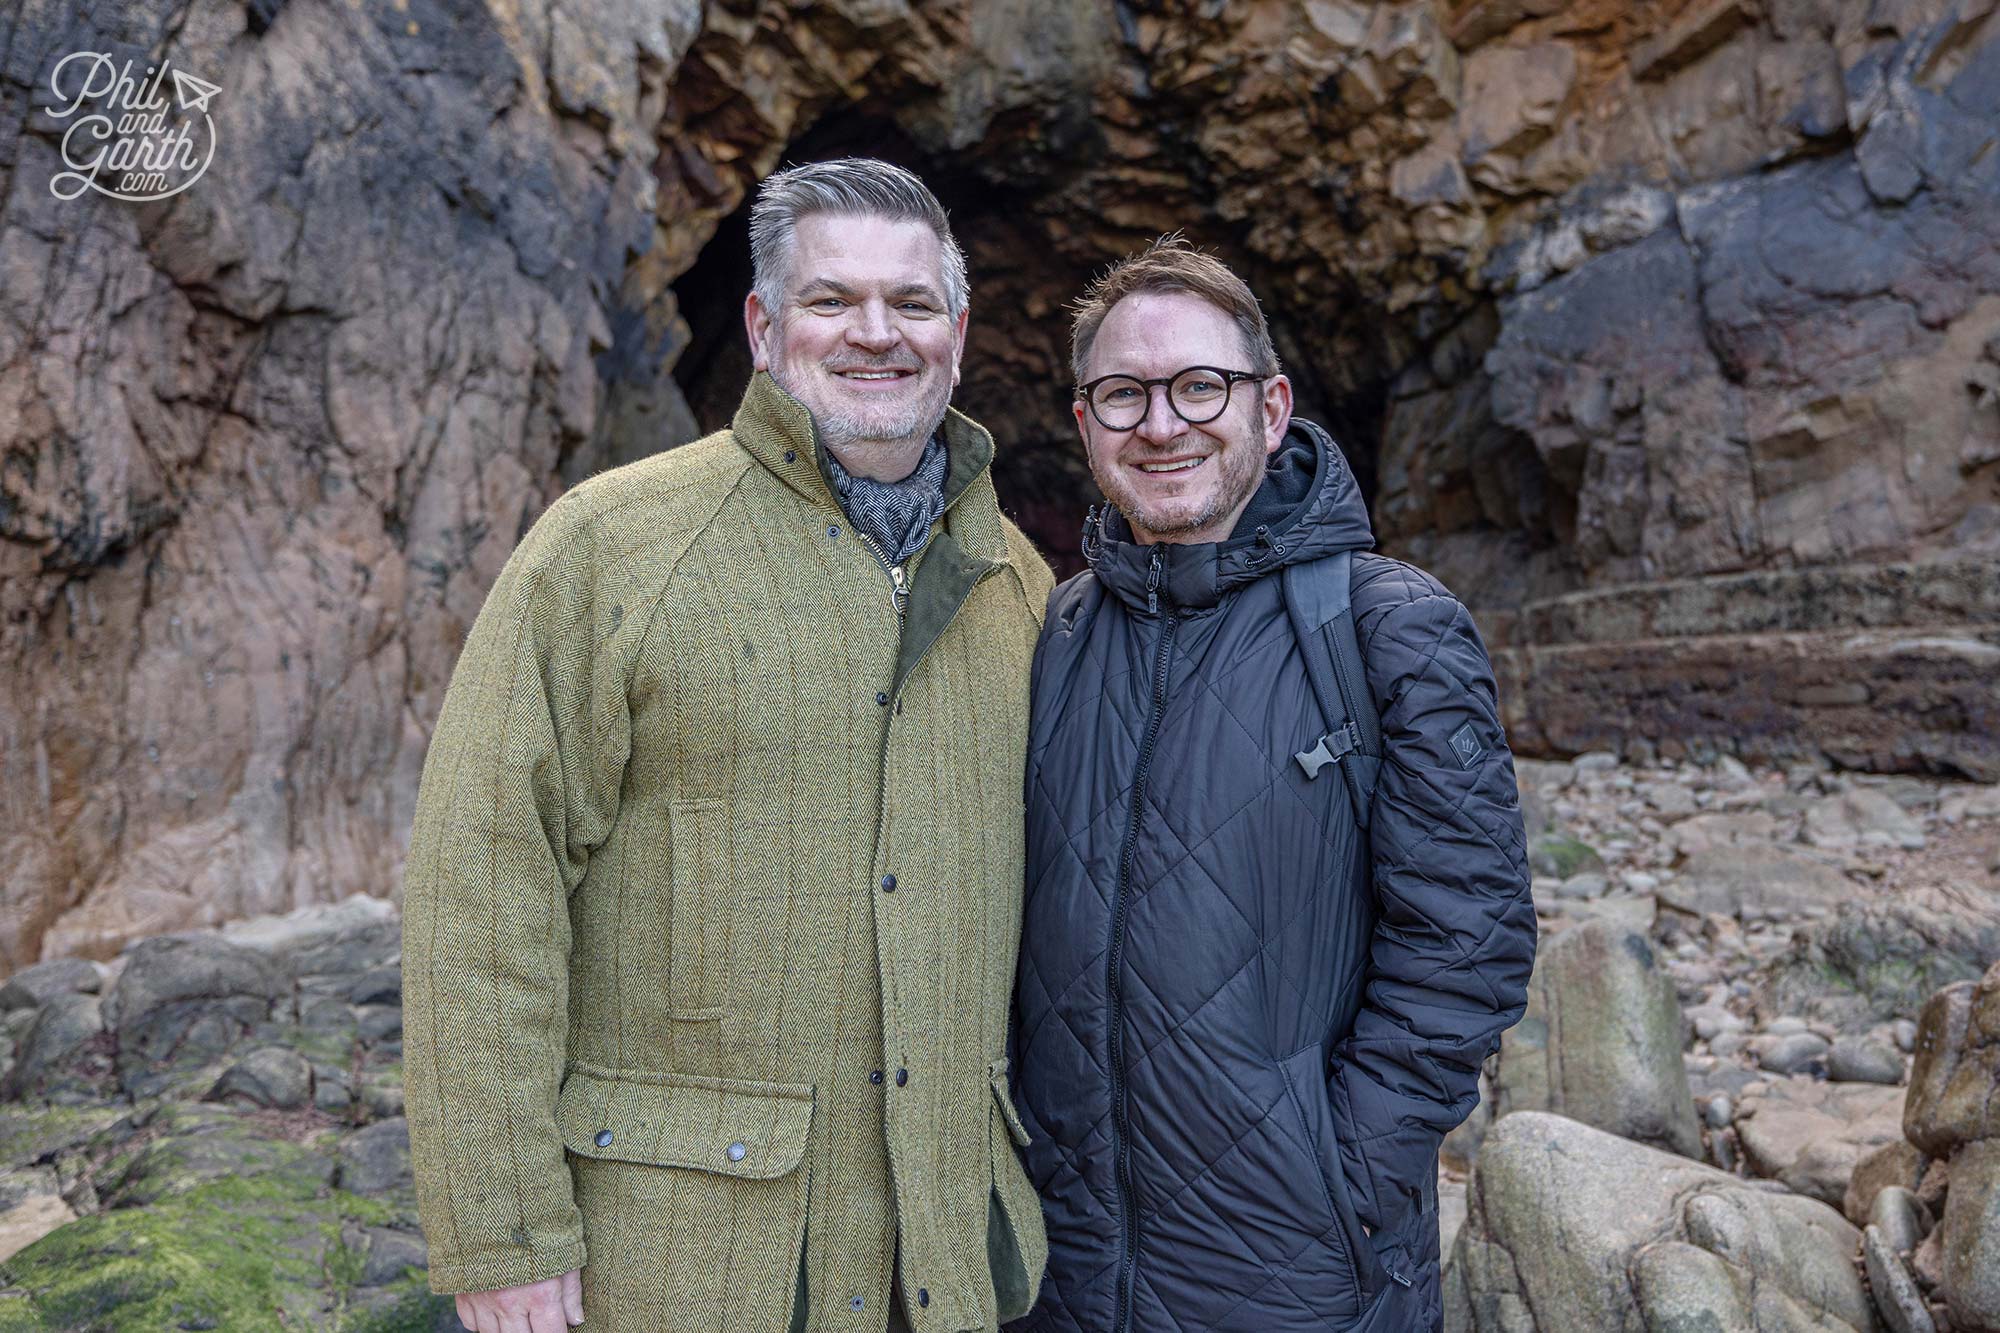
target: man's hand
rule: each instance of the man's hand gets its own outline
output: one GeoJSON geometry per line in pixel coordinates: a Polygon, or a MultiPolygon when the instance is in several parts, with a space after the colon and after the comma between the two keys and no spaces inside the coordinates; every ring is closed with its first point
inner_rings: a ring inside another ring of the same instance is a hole
{"type": "Polygon", "coordinates": [[[566,1333],[569,1327],[583,1323],[580,1272],[574,1271],[530,1284],[490,1291],[457,1294],[455,1307],[461,1324],[472,1333],[566,1333]]]}

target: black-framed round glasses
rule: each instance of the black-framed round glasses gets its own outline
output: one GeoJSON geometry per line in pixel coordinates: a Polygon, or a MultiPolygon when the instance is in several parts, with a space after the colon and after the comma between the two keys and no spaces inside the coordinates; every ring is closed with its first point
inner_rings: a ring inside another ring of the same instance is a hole
{"type": "Polygon", "coordinates": [[[1151,388],[1166,385],[1169,405],[1188,425],[1200,425],[1215,420],[1227,409],[1234,384],[1269,379],[1268,375],[1195,365],[1168,377],[1145,379],[1123,374],[1107,375],[1080,386],[1077,391],[1103,428],[1121,431],[1133,429],[1144,420],[1150,408],[1151,388]]]}

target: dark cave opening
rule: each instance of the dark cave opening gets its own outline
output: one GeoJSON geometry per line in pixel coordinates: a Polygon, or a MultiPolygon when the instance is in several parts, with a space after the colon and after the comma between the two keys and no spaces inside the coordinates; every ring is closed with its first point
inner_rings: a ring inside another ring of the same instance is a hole
{"type": "MultiPolygon", "coordinates": [[[[986,159],[984,147],[954,162],[924,151],[884,115],[862,107],[832,112],[791,143],[781,160],[785,165],[849,155],[876,156],[916,171],[946,207],[968,259],[973,298],[961,384],[952,402],[992,432],[997,444],[994,478],[1003,508],[1035,541],[1063,577],[1081,568],[1078,540],[1085,507],[1101,499],[1082,456],[1071,412],[1068,303],[1124,249],[1076,253],[1075,239],[1097,233],[1065,223],[1064,210],[1079,206],[1060,165],[1040,176],[986,159]]],[[[1237,235],[1211,212],[1191,212],[1186,234],[1243,274],[1260,296],[1295,393],[1297,414],[1325,425],[1345,451],[1365,494],[1372,499],[1388,385],[1372,378],[1351,389],[1352,367],[1320,366],[1312,350],[1335,346],[1321,313],[1291,309],[1237,235]]],[[[704,433],[727,425],[752,369],[742,321],[743,300],[751,285],[747,200],[726,218],[674,290],[692,339],[672,371],[696,422],[704,433]]]]}

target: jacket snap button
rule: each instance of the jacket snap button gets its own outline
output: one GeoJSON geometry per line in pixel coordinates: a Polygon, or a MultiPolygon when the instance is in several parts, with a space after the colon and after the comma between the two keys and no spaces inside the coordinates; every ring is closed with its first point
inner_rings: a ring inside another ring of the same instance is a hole
{"type": "Polygon", "coordinates": [[[796,452],[792,450],[787,450],[784,454],[784,462],[791,463],[796,461],[796,452]]]}
{"type": "Polygon", "coordinates": [[[869,1076],[871,1083],[880,1085],[884,1080],[884,1076],[882,1070],[873,1070],[869,1076]]]}
{"type": "Polygon", "coordinates": [[[929,1301],[929,1297],[927,1289],[919,1288],[918,1295],[918,1303],[920,1307],[927,1308],[929,1301]]]}
{"type": "Polygon", "coordinates": [[[838,538],[840,531],[838,525],[829,525],[827,532],[828,538],[838,538]]]}
{"type": "Polygon", "coordinates": [[[907,1084],[908,1080],[908,1070],[900,1068],[896,1072],[895,1081],[898,1086],[903,1086],[907,1084]]]}
{"type": "Polygon", "coordinates": [[[730,1161],[737,1162],[742,1161],[748,1151],[745,1144],[739,1141],[730,1143],[726,1150],[726,1154],[730,1161]]]}
{"type": "Polygon", "coordinates": [[[865,1305],[864,1296],[856,1295],[850,1298],[850,1308],[855,1311],[860,1311],[864,1309],[865,1305]]]}
{"type": "Polygon", "coordinates": [[[890,701],[890,696],[885,692],[879,692],[876,696],[876,702],[881,706],[887,706],[890,701]]]}
{"type": "Polygon", "coordinates": [[[613,1140],[613,1132],[607,1129],[599,1131],[595,1136],[594,1141],[597,1147],[602,1148],[609,1147],[613,1140]]]}
{"type": "Polygon", "coordinates": [[[888,874],[883,877],[881,881],[881,886],[884,891],[893,892],[896,887],[896,880],[894,874],[888,874]]]}

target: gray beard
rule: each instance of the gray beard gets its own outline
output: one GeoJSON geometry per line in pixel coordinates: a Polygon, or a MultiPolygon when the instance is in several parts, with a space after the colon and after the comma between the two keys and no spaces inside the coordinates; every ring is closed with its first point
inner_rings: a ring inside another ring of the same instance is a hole
{"type": "Polygon", "coordinates": [[[857,446],[878,446],[887,451],[899,448],[920,447],[934,434],[944,415],[942,404],[934,412],[930,404],[920,402],[886,424],[868,425],[857,419],[838,414],[815,415],[815,421],[827,446],[837,451],[857,446]]]}
{"type": "MultiPolygon", "coordinates": [[[[887,453],[907,449],[919,452],[938,428],[948,410],[951,388],[948,378],[941,393],[912,404],[905,412],[883,424],[870,424],[857,417],[808,407],[823,442],[836,451],[862,446],[863,452],[877,451],[887,453]]],[[[777,385],[803,404],[806,400],[785,378],[776,366],[783,356],[782,340],[773,337],[771,377],[777,385]]]]}

